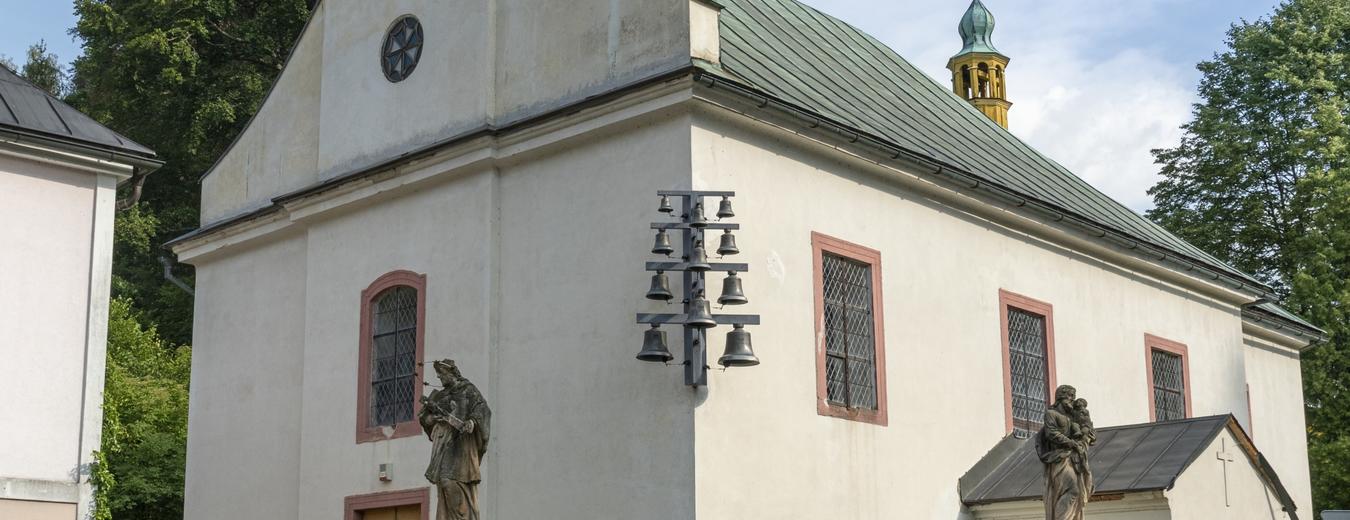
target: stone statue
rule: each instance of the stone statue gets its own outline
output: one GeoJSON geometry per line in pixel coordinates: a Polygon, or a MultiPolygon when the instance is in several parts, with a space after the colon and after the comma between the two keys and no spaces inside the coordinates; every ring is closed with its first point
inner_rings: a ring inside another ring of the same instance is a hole
{"type": "Polygon", "coordinates": [[[491,411],[475,385],[463,377],[453,360],[440,360],[432,365],[442,384],[441,388],[422,398],[422,407],[418,418],[422,427],[432,442],[432,456],[424,477],[437,487],[438,497],[437,520],[480,520],[477,487],[481,479],[480,466],[488,444],[491,411]]]}
{"type": "Polygon", "coordinates": [[[1045,467],[1045,490],[1044,501],[1047,520],[1083,520],[1085,507],[1093,492],[1093,483],[1088,457],[1088,449],[1096,440],[1095,432],[1085,399],[1077,399],[1075,387],[1064,385],[1056,389],[1054,403],[1046,412],[1043,426],[1036,438],[1037,452],[1045,467]]]}

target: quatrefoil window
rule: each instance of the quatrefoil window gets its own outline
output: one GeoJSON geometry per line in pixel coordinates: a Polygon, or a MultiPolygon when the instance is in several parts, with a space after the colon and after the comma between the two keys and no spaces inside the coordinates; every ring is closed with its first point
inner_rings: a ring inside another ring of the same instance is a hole
{"type": "Polygon", "coordinates": [[[411,15],[405,15],[396,20],[391,26],[386,36],[381,52],[381,63],[384,74],[389,81],[397,83],[407,78],[415,69],[422,53],[423,39],[423,28],[417,18],[411,15]]]}

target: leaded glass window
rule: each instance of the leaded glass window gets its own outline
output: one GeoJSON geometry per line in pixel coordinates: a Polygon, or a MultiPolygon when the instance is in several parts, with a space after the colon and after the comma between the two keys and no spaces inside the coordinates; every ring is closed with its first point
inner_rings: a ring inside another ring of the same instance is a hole
{"type": "Polygon", "coordinates": [[[822,266],[823,300],[825,329],[827,398],[830,403],[857,409],[877,409],[872,273],[873,266],[824,252],[822,266]]]}
{"type": "Polygon", "coordinates": [[[1049,395],[1046,317],[1041,315],[1008,306],[1007,313],[1009,363],[1014,435],[1024,438],[1041,429],[1049,395]]]}
{"type": "Polygon", "coordinates": [[[1186,407],[1182,357],[1176,354],[1153,348],[1151,352],[1153,391],[1155,417],[1156,421],[1166,421],[1186,418],[1186,407]]]}
{"type": "Polygon", "coordinates": [[[416,342],[418,299],[417,290],[411,287],[397,286],[384,291],[375,297],[372,308],[371,324],[372,340],[369,426],[394,425],[413,420],[414,401],[419,393],[416,387],[416,342]]]}

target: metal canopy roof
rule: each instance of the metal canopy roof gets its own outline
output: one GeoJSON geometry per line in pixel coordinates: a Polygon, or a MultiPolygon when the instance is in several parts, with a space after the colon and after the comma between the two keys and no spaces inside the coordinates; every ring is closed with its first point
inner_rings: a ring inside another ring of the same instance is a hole
{"type": "Polygon", "coordinates": [[[995,184],[1152,245],[1171,251],[1260,288],[1264,284],[1197,248],[1102,193],[1054,161],[1047,158],[920,71],[887,46],[854,27],[794,0],[724,0],[721,21],[721,71],[773,96],[892,143],[995,184]]]}
{"type": "MultiPolygon", "coordinates": [[[[1292,514],[1296,507],[1265,458],[1259,454],[1231,415],[1217,416],[1102,428],[1097,430],[1098,440],[1089,453],[1096,494],[1108,494],[1172,489],[1177,479],[1206,449],[1225,428],[1234,433],[1262,477],[1277,492],[1286,511],[1292,514]]],[[[1044,492],[1043,466],[1036,452],[1034,440],[1008,436],[1002,440],[960,479],[961,499],[966,505],[1040,499],[1044,492]]]]}
{"type": "Polygon", "coordinates": [[[0,129],[44,138],[66,143],[137,156],[144,159],[152,159],[156,155],[154,151],[107,128],[88,116],[71,107],[43,90],[33,85],[4,66],[0,66],[0,129]]]}

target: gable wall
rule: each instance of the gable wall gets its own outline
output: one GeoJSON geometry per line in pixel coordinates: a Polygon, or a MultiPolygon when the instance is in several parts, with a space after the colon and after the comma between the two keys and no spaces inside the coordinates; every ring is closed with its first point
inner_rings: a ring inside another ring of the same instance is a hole
{"type": "MultiPolygon", "coordinates": [[[[750,327],[762,366],[711,373],[708,398],[696,411],[699,506],[701,518],[806,517],[893,518],[900,511],[913,518],[954,518],[960,510],[956,480],[1005,434],[998,290],[1006,289],[1053,305],[1058,383],[1075,385],[1090,402],[1097,425],[1128,424],[1150,420],[1143,338],[1147,332],[1189,345],[1194,415],[1233,413],[1245,418],[1242,333],[1237,309],[966,214],[903,185],[878,178],[870,167],[782,134],[747,130],[745,118],[698,112],[693,140],[695,186],[702,188],[736,190],[740,248],[751,269],[743,282],[751,303],[735,311],[762,314],[764,326],[750,327]],[[890,425],[883,427],[817,415],[811,233],[816,231],[881,251],[890,425]],[[744,482],[774,492],[744,493],[744,482]]],[[[725,327],[710,334],[713,361],[722,349],[725,327]]]]}
{"type": "Polygon", "coordinates": [[[486,519],[693,518],[692,406],[698,396],[683,388],[678,370],[635,361],[644,329],[632,322],[650,280],[642,268],[652,238],[646,222],[665,217],[655,211],[657,189],[687,187],[689,120],[677,111],[663,111],[507,161],[483,161],[443,172],[433,178],[302,219],[288,230],[198,261],[198,303],[188,461],[187,520],[209,520],[241,517],[319,519],[340,518],[346,496],[422,488],[431,443],[423,435],[358,444],[355,437],[361,291],[385,272],[408,270],[426,275],[425,361],[452,357],[483,393],[494,413],[480,500],[486,519]],[[380,463],[391,464],[390,483],[376,479],[380,463]]]}
{"type": "Polygon", "coordinates": [[[272,197],[392,159],[406,152],[491,125],[502,126],[689,64],[689,18],[687,1],[653,0],[571,0],[567,2],[541,2],[537,0],[400,0],[373,2],[365,0],[324,0],[314,14],[289,63],[256,118],[203,181],[203,226],[267,205],[272,197]],[[404,13],[417,16],[425,29],[423,57],[413,74],[399,84],[387,81],[380,70],[380,49],[389,24],[404,13]]]}
{"type": "MultiPolygon", "coordinates": [[[[1182,519],[1197,518],[1220,518],[1236,520],[1279,520],[1289,518],[1280,505],[1278,497],[1263,481],[1251,461],[1241,450],[1233,434],[1225,429],[1203,453],[1183,472],[1172,489],[1167,494],[1174,518],[1182,519]],[[1232,455],[1234,462],[1222,463],[1217,456],[1222,451],[1232,455]]],[[[1311,509],[1303,510],[1300,506],[1300,518],[1313,518],[1311,509]]]]}

